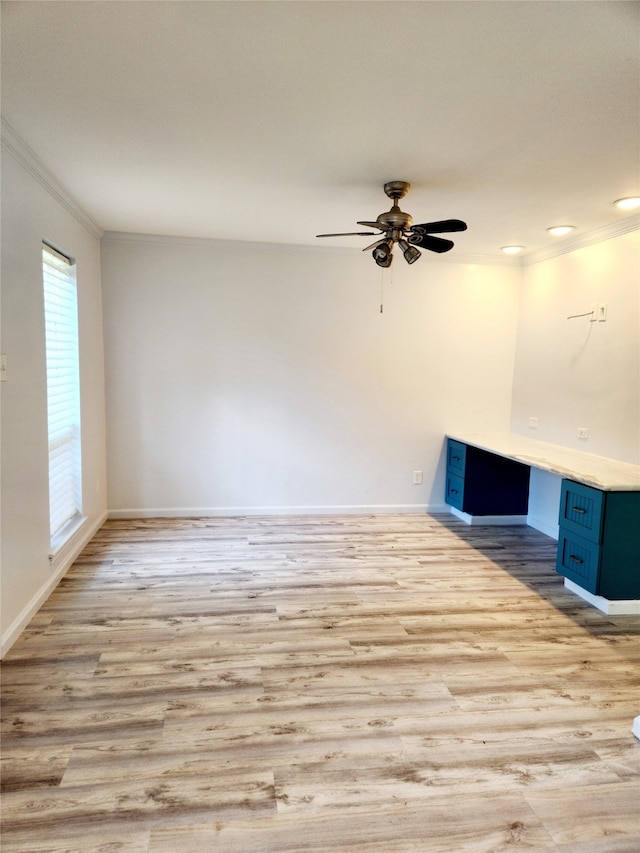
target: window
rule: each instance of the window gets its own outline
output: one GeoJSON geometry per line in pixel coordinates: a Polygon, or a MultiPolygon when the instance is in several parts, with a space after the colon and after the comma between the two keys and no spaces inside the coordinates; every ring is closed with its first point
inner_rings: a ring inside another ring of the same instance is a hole
{"type": "Polygon", "coordinates": [[[77,298],[75,262],[43,243],[43,267],[46,355],[49,474],[49,505],[51,549],[54,554],[69,537],[82,517],[81,454],[77,298]]]}

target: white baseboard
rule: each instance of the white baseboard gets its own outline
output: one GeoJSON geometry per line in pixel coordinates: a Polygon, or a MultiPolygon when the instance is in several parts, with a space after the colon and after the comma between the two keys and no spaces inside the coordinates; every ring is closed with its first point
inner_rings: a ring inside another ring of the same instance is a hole
{"type": "Polygon", "coordinates": [[[60,553],[54,562],[55,569],[47,581],[25,606],[18,616],[0,638],[0,658],[4,658],[7,653],[34,616],[53,591],[77,557],[107,519],[106,511],[100,518],[88,527],[82,526],[60,553]]]}
{"type": "Polygon", "coordinates": [[[574,593],[595,607],[606,615],[640,615],[640,600],[610,600],[598,595],[593,594],[567,578],[565,578],[564,583],[565,588],[574,593]]]}
{"type": "Polygon", "coordinates": [[[527,525],[527,516],[521,515],[488,515],[484,516],[472,515],[461,511],[454,507],[449,507],[451,514],[470,525],[504,526],[519,525],[527,525]]]}
{"type": "Polygon", "coordinates": [[[506,526],[517,525],[527,525],[543,533],[557,541],[558,539],[558,525],[552,526],[532,516],[516,515],[480,516],[475,516],[461,511],[454,507],[449,507],[450,513],[461,520],[470,525],[506,526]]]}
{"type": "Polygon", "coordinates": [[[531,527],[543,533],[556,541],[559,539],[559,526],[557,523],[553,524],[547,522],[532,515],[527,515],[527,524],[531,527]]]}
{"type": "Polygon", "coordinates": [[[160,518],[234,517],[250,516],[301,515],[361,515],[384,514],[420,514],[441,513],[446,511],[445,505],[426,506],[422,504],[402,504],[400,505],[312,505],[290,506],[238,506],[216,507],[172,507],[111,509],[108,514],[109,519],[160,518]]]}

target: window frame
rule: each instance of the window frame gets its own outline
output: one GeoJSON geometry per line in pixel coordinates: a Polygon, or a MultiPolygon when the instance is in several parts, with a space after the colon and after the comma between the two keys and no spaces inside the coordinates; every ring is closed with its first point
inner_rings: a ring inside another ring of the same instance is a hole
{"type": "Polygon", "coordinates": [[[78,298],[75,260],[43,240],[42,245],[42,264],[47,403],[50,559],[53,559],[83,521],[80,383],[78,298]]]}

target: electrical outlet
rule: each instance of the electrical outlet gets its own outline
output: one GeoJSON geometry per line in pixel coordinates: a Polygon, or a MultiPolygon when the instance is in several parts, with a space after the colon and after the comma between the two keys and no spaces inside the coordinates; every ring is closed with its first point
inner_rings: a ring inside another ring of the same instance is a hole
{"type": "Polygon", "coordinates": [[[577,434],[578,438],[584,440],[588,439],[588,428],[580,427],[577,430],[577,434]]]}
{"type": "Polygon", "coordinates": [[[530,416],[532,417],[529,417],[529,428],[532,429],[537,429],[538,427],[538,418],[534,416],[530,416]]]}
{"type": "Polygon", "coordinates": [[[422,485],[423,481],[423,471],[421,470],[415,470],[413,473],[413,484],[416,485],[422,485]]]}

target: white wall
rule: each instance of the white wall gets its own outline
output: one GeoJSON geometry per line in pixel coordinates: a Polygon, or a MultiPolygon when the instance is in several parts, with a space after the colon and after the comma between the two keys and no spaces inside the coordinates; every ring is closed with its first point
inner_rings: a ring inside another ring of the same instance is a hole
{"type": "Polygon", "coordinates": [[[638,231],[633,231],[524,268],[514,375],[512,427],[514,432],[591,453],[640,464],[640,240],[638,231]],[[568,316],[590,311],[592,303],[607,303],[607,322],[591,322],[589,317],[567,320],[568,316]],[[586,427],[590,433],[586,442],[577,438],[577,427],[586,427]],[[531,430],[528,425],[530,416],[538,417],[538,430],[531,430]]]}
{"type": "Polygon", "coordinates": [[[8,380],[0,384],[2,421],[1,546],[1,632],[3,652],[7,650],[64,572],[85,541],[103,521],[106,511],[106,482],[104,376],[99,242],[14,155],[8,146],[2,151],[2,330],[1,347],[8,360],[8,380]],[[83,464],[83,500],[86,523],[51,564],[49,560],[48,457],[44,321],[42,285],[42,239],[48,240],[77,259],[83,464]]]}
{"type": "MultiPolygon", "coordinates": [[[[633,231],[524,267],[513,388],[512,431],[537,439],[636,464],[640,463],[640,257],[639,232],[633,231]],[[594,302],[607,304],[606,322],[590,322],[590,317],[566,319],[571,315],[589,312],[594,302]],[[577,438],[577,427],[587,427],[587,441],[577,438]],[[538,429],[529,428],[529,417],[538,417],[538,429]]],[[[561,476],[532,470],[529,505],[529,524],[557,539],[561,476]]]]}
{"type": "Polygon", "coordinates": [[[400,256],[385,274],[361,251],[112,236],[101,242],[107,377],[107,421],[110,511],[115,515],[249,512],[443,510],[443,433],[448,429],[508,430],[520,271],[511,266],[471,266],[423,258],[409,269],[400,256]],[[424,470],[424,486],[412,485],[412,471],[424,470]],[[381,282],[384,275],[384,314],[379,311],[381,282]]]}

